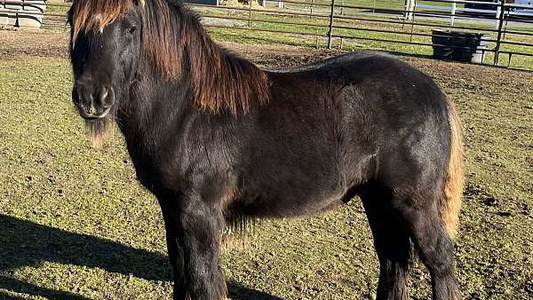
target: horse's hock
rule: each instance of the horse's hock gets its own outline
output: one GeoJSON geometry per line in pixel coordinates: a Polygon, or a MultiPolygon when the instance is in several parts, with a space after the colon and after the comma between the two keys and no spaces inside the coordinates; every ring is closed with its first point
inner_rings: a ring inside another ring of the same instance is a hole
{"type": "Polygon", "coordinates": [[[40,28],[42,24],[44,12],[46,11],[46,0],[16,0],[12,1],[0,1],[0,27],[9,27],[32,28],[40,28]]]}

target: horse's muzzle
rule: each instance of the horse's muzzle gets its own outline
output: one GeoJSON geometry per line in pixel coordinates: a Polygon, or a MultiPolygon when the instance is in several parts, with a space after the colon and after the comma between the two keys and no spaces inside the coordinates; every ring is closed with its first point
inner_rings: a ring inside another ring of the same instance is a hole
{"type": "Polygon", "coordinates": [[[106,117],[115,103],[115,95],[113,89],[110,87],[103,86],[98,87],[93,85],[89,85],[77,83],[74,87],[72,93],[72,99],[78,110],[81,117],[85,119],[100,119],[106,117]]]}

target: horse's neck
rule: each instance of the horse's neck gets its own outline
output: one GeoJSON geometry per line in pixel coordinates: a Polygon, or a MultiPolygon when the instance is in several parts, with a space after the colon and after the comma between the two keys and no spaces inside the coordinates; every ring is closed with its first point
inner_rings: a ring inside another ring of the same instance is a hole
{"type": "MultiPolygon", "coordinates": [[[[136,84],[130,96],[127,106],[119,117],[123,124],[121,128],[127,139],[133,139],[151,146],[157,144],[157,139],[170,130],[175,132],[180,130],[180,120],[188,120],[202,111],[215,114],[223,110],[229,110],[233,113],[240,113],[255,101],[251,97],[262,96],[258,87],[254,83],[242,84],[244,79],[253,78],[257,81],[263,73],[252,64],[242,59],[234,58],[210,39],[202,29],[193,33],[198,35],[191,38],[197,43],[194,47],[185,43],[180,51],[184,54],[180,63],[181,70],[179,78],[174,80],[165,79],[163,74],[152,66],[144,66],[136,84]],[[196,52],[194,58],[191,51],[201,51],[201,53],[196,52]]],[[[262,102],[259,98],[254,102],[262,102]]]]}
{"type": "Polygon", "coordinates": [[[125,99],[127,103],[119,112],[118,118],[120,123],[120,128],[126,139],[134,142],[139,143],[148,148],[157,147],[161,140],[165,136],[161,135],[168,132],[170,128],[177,130],[180,128],[171,128],[179,126],[179,120],[186,119],[187,115],[194,114],[195,108],[193,104],[192,95],[185,79],[170,82],[163,79],[154,74],[150,75],[146,74],[135,85],[129,95],[129,99],[125,99]]]}

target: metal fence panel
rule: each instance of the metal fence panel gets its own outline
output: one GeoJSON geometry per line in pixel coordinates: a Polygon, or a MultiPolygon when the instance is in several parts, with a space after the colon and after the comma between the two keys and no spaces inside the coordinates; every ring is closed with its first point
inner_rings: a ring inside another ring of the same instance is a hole
{"type": "MultiPolygon", "coordinates": [[[[212,0],[219,5],[191,3],[189,5],[204,17],[206,27],[215,30],[228,30],[236,32],[255,32],[259,35],[266,32],[305,37],[304,41],[316,41],[317,46],[324,41],[327,48],[342,47],[358,49],[375,49],[407,54],[417,54],[432,55],[438,58],[448,58],[460,60],[466,60],[463,54],[472,55],[471,61],[499,66],[533,70],[533,6],[522,0],[475,1],[469,0],[299,0],[274,1],[260,0],[250,1],[245,4],[223,2],[212,0]]],[[[44,13],[44,26],[65,26],[65,13],[69,4],[47,2],[49,6],[57,7],[44,13]]],[[[25,2],[17,0],[0,1],[0,19],[2,19],[2,7],[7,3],[16,4],[25,2]]]]}

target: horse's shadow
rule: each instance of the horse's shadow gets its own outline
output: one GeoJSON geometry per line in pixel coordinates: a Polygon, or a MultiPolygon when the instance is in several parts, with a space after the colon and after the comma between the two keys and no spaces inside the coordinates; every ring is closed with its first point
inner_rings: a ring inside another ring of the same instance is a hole
{"type": "MultiPolygon", "coordinates": [[[[9,276],[9,271],[26,266],[34,266],[46,261],[64,264],[69,264],[103,269],[108,271],[151,280],[168,281],[171,277],[171,270],[166,256],[156,253],[123,245],[112,241],[81,234],[73,233],[59,229],[45,226],[9,216],[0,214],[0,289],[12,292],[44,297],[50,299],[88,299],[73,293],[48,289],[15,279],[9,276]]],[[[233,299],[263,299],[276,300],[280,298],[249,288],[235,282],[228,282],[228,288],[229,296],[233,299]]],[[[4,292],[0,291],[0,299],[23,299],[18,297],[9,295],[4,292]]]]}

